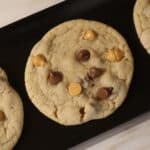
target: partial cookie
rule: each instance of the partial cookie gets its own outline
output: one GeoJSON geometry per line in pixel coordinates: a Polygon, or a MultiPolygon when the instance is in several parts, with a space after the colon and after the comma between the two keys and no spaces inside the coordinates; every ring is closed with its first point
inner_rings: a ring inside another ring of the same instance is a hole
{"type": "Polygon", "coordinates": [[[19,96],[14,89],[11,88],[8,82],[6,73],[0,68],[0,150],[11,150],[17,142],[21,134],[23,125],[23,108],[21,100],[19,96]]]}
{"type": "Polygon", "coordinates": [[[134,8],[134,14],[133,12],[135,26],[138,36],[145,49],[146,49],[149,54],[150,54],[150,0],[137,0],[134,8]]]}
{"type": "Polygon", "coordinates": [[[127,94],[130,84],[133,72],[133,60],[130,49],[122,36],[114,29],[102,23],[98,22],[79,19],[66,22],[59,25],[48,32],[33,48],[28,59],[25,72],[25,84],[29,96],[34,105],[44,114],[48,117],[57,122],[64,125],[72,125],[81,124],[94,119],[105,118],[114,112],[123,102],[127,94]]]}

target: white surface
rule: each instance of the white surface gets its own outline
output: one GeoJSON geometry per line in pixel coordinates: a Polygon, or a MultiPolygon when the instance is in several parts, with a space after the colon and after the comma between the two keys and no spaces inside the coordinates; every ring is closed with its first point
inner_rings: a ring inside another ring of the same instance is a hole
{"type": "Polygon", "coordinates": [[[150,112],[148,113],[143,115],[131,121],[124,124],[105,133],[89,140],[71,149],[72,150],[150,150],[150,112]]]}
{"type": "Polygon", "coordinates": [[[40,11],[51,6],[60,2],[65,1],[63,0],[0,0],[0,28],[11,23],[35,13],[40,11]]]}
{"type": "MultiPolygon", "coordinates": [[[[82,144],[73,148],[75,150],[150,150],[150,113],[147,113],[141,117],[118,127],[117,128],[107,132],[90,140],[89,140],[82,144]]],[[[53,5],[62,1],[64,0],[0,0],[0,27],[2,27],[32,14],[40,11],[53,5]]]]}

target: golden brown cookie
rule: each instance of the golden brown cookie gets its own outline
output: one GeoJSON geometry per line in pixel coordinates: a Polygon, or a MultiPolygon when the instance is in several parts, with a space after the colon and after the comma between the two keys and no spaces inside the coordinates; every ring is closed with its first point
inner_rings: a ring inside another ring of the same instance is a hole
{"type": "Polygon", "coordinates": [[[23,106],[21,100],[21,99],[14,89],[9,85],[6,73],[0,68],[0,150],[11,150],[17,142],[18,141],[22,131],[23,125],[23,117],[24,119],[23,106]]]}
{"type": "Polygon", "coordinates": [[[50,30],[32,49],[27,62],[25,73],[25,84],[29,96],[34,105],[44,114],[48,117],[57,122],[64,125],[72,125],[81,124],[94,119],[105,118],[114,112],[123,102],[127,95],[133,72],[133,59],[128,45],[123,37],[114,29],[100,22],[79,19],[68,21],[57,26],[50,30]],[[38,57],[37,61],[32,59],[38,57]]]}
{"type": "Polygon", "coordinates": [[[137,33],[140,40],[142,44],[149,54],[150,54],[150,0],[137,0],[135,4],[133,16],[134,18],[134,22],[137,33]]]}

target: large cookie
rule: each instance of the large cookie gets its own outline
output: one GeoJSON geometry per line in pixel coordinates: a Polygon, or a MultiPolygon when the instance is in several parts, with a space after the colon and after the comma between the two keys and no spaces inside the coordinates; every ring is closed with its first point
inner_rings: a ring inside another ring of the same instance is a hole
{"type": "Polygon", "coordinates": [[[27,92],[33,103],[43,114],[61,124],[68,125],[74,125],[84,123],[90,120],[104,118],[113,113],[123,102],[127,94],[133,73],[133,59],[129,48],[123,37],[116,31],[112,28],[100,22],[84,20],[79,19],[66,22],[59,25],[48,32],[33,48],[27,62],[25,73],[25,81],[27,92]]]}
{"type": "Polygon", "coordinates": [[[150,0],[137,0],[134,8],[134,14],[133,12],[135,26],[138,36],[145,49],[146,49],[149,54],[150,54],[150,0]]]}
{"type": "Polygon", "coordinates": [[[11,88],[8,82],[7,76],[5,72],[0,68],[0,150],[11,150],[17,142],[21,134],[22,129],[23,125],[23,108],[21,100],[19,96],[13,88],[11,88]]]}

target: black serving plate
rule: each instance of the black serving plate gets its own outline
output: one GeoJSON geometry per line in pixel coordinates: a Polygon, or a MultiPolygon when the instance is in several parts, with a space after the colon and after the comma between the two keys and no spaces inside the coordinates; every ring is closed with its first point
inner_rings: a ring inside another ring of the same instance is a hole
{"type": "Polygon", "coordinates": [[[137,116],[138,115],[150,110],[150,57],[141,45],[138,39],[134,28],[132,16],[135,0],[80,0],[72,1],[70,0],[45,10],[22,20],[0,29],[0,66],[4,68],[8,75],[11,85],[19,92],[23,102],[25,115],[24,129],[21,137],[18,143],[14,149],[17,150],[61,150],[66,149],[82,142],[90,138],[102,133],[119,125],[137,116]],[[102,120],[91,121],[85,124],[77,126],[67,127],[57,124],[40,113],[33,105],[30,101],[25,90],[24,79],[24,71],[27,58],[33,45],[51,28],[67,20],[74,19],[76,18],[82,18],[95,20],[103,22],[115,28],[126,38],[134,56],[135,64],[135,72],[129,92],[125,102],[114,114],[107,118],[102,120]]]}

